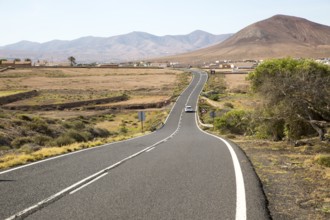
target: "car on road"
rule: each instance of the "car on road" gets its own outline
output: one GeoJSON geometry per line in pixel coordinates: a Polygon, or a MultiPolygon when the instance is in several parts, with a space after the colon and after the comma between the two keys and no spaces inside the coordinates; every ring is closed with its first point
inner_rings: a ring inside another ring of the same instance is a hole
{"type": "Polygon", "coordinates": [[[194,112],[193,108],[190,106],[185,106],[185,112],[194,112]]]}

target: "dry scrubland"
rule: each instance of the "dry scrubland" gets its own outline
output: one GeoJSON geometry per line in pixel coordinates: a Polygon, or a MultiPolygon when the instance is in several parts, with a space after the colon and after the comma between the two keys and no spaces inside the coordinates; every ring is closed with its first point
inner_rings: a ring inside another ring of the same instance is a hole
{"type": "Polygon", "coordinates": [[[124,94],[128,95],[128,100],[112,103],[95,104],[95,106],[106,106],[105,110],[99,110],[82,106],[78,108],[69,108],[61,110],[54,110],[46,111],[42,109],[24,111],[0,109],[0,169],[39,160],[48,157],[81,149],[96,146],[101,144],[133,137],[141,134],[141,126],[137,116],[137,110],[124,110],[125,106],[155,103],[166,101],[166,107],[155,109],[145,109],[147,117],[144,127],[146,132],[150,132],[160,126],[168,114],[172,102],[175,98],[188,84],[191,78],[190,74],[175,70],[165,69],[123,69],[75,68],[32,68],[11,70],[0,73],[0,97],[33,90],[37,90],[39,95],[3,105],[4,107],[13,106],[37,106],[49,104],[58,104],[107,98],[124,94]],[[120,106],[120,109],[112,109],[116,106],[120,106]]]}
{"type": "Polygon", "coordinates": [[[21,69],[6,71],[0,75],[0,96],[7,94],[14,93],[18,91],[24,91],[37,90],[41,92],[38,97],[18,102],[11,104],[19,105],[49,104],[104,98],[114,96],[120,94],[125,93],[131,96],[130,100],[136,103],[143,96],[147,96],[149,102],[162,100],[166,97],[171,97],[177,85],[177,77],[180,72],[175,70],[153,69],[122,69],[72,68],[62,69],[53,68],[49,69],[21,69]]]}
{"type": "MultiPolygon", "coordinates": [[[[330,219],[330,168],[322,164],[322,158],[321,154],[330,154],[330,148],[329,143],[319,141],[317,138],[307,139],[303,140],[301,146],[295,147],[286,141],[273,142],[269,140],[263,140],[241,135],[230,134],[224,134],[230,139],[237,143],[245,152],[253,164],[256,171],[262,183],[264,190],[269,202],[269,208],[272,215],[273,219],[330,219]]],[[[201,105],[209,110],[217,108],[220,112],[232,109],[253,110],[261,101],[259,98],[249,93],[249,82],[245,80],[247,74],[218,74],[214,78],[210,78],[206,89],[210,89],[210,85],[216,81],[217,85],[222,84],[223,94],[215,101],[202,97],[201,105]]],[[[213,122],[207,113],[202,117],[207,124],[213,122]]],[[[217,132],[211,131],[219,135],[224,135],[217,132]]]]}

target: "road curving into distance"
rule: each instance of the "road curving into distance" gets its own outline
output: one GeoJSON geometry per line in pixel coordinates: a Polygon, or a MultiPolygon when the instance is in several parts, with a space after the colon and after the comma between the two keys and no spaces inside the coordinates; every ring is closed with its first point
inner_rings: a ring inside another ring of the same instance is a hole
{"type": "Polygon", "coordinates": [[[177,100],[163,128],[146,136],[101,146],[64,155],[0,172],[0,219],[136,219],[232,219],[241,220],[248,219],[259,220],[270,219],[266,205],[266,200],[259,181],[249,161],[243,152],[232,142],[209,134],[201,130],[198,126],[196,113],[187,113],[183,111],[185,105],[197,106],[198,97],[207,79],[207,74],[201,71],[192,70],[193,78],[190,84],[177,100]]]}

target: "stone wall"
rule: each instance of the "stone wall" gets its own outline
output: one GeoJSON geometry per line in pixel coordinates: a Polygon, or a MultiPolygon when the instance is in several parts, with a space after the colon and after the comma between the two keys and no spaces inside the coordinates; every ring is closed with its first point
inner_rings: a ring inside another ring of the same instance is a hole
{"type": "Polygon", "coordinates": [[[12,110],[47,110],[45,111],[52,110],[59,110],[75,108],[79,107],[86,106],[101,104],[115,102],[124,101],[128,99],[128,95],[123,95],[119,96],[113,97],[108,98],[98,99],[82,101],[66,103],[55,104],[41,105],[16,105],[18,106],[12,105],[4,106],[1,108],[12,110]]]}
{"type": "Polygon", "coordinates": [[[24,92],[20,93],[6,96],[2,97],[0,97],[0,105],[4,105],[10,103],[25,99],[33,97],[38,95],[38,92],[36,90],[32,90],[34,91],[24,92]]]}

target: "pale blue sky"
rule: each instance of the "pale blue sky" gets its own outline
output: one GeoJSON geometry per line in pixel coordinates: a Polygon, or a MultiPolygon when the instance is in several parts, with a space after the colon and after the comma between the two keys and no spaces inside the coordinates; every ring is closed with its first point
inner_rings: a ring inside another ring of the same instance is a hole
{"type": "Polygon", "coordinates": [[[0,17],[1,23],[0,46],[18,42],[22,40],[27,40],[41,43],[55,39],[64,40],[71,40],[86,36],[106,37],[124,34],[134,31],[141,31],[160,36],[186,34],[198,29],[217,34],[234,33],[253,23],[270,17],[277,14],[282,14],[302,17],[312,21],[330,26],[330,0],[324,0],[200,0],[0,0],[0,17]]]}

